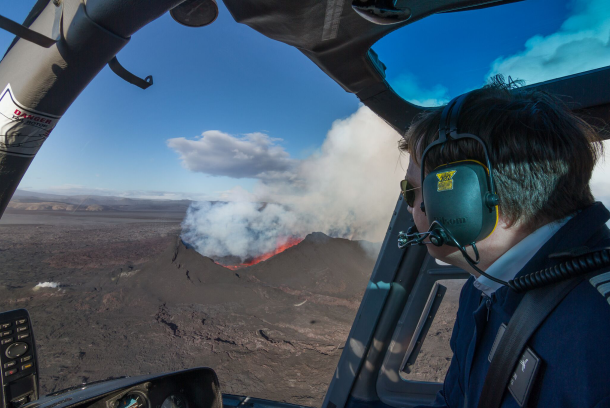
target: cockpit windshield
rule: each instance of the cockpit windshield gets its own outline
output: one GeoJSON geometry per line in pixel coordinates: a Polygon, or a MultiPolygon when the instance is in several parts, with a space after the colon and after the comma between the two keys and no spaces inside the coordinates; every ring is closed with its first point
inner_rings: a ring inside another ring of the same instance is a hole
{"type": "MultiPolygon", "coordinates": [[[[424,247],[407,255],[397,247],[397,236],[414,223],[398,189],[407,172],[409,156],[397,148],[404,130],[420,110],[392,95],[362,57],[387,29],[361,19],[347,1],[227,0],[132,0],[133,8],[115,0],[18,0],[0,9],[0,16],[44,36],[54,44],[49,49],[0,28],[0,51],[9,49],[0,68],[0,154],[0,379],[35,368],[41,395],[114,377],[143,375],[209,366],[218,373],[224,393],[320,407],[334,377],[342,393],[379,378],[366,361],[382,361],[395,329],[404,343],[392,342],[392,372],[386,371],[399,396],[408,380],[419,397],[421,390],[439,388],[452,356],[449,345],[461,284],[440,281],[468,277],[424,256],[424,247]],[[219,15],[212,25],[196,28],[183,26],[160,5],[175,7],[185,5],[181,19],[201,5],[218,7],[219,15]],[[155,76],[154,86],[143,91],[116,73],[117,63],[135,77],[155,76]],[[408,301],[405,330],[395,325],[408,301]],[[135,25],[133,16],[150,16],[145,27],[135,25]],[[109,29],[118,20],[132,36],[109,29]],[[2,313],[15,309],[21,310],[3,320],[2,313]],[[340,360],[348,371],[336,371],[340,360]]],[[[490,8],[420,17],[378,41],[372,48],[386,68],[386,80],[402,98],[420,106],[438,106],[464,92],[481,86],[495,73],[530,84],[610,66],[610,0],[526,0],[490,8]]],[[[181,390],[149,401],[136,389],[104,406],[194,408],[181,390]]],[[[596,198],[610,208],[609,161],[597,166],[590,185],[596,198]]],[[[440,2],[411,1],[436,7],[440,2]]],[[[256,406],[245,398],[238,406],[256,406]]],[[[399,399],[392,406],[412,406],[399,399]]]]}
{"type": "Polygon", "coordinates": [[[376,43],[373,48],[386,67],[386,80],[402,98],[420,106],[440,106],[455,96],[481,86],[492,76],[501,74],[529,85],[610,65],[610,3],[605,0],[529,0],[500,6],[468,11],[438,14],[396,30],[376,43]]]}

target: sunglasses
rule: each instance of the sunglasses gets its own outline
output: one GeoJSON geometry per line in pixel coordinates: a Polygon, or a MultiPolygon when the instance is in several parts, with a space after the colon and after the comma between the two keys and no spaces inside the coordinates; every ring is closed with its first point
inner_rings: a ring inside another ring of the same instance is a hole
{"type": "Polygon", "coordinates": [[[400,182],[401,192],[401,193],[408,205],[413,208],[414,207],[415,195],[415,191],[413,191],[422,187],[413,187],[407,180],[403,180],[400,182]]]}

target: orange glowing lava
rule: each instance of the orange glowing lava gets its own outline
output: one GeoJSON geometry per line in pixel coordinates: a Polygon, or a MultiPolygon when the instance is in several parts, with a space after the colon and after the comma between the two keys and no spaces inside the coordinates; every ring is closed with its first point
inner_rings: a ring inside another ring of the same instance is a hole
{"type": "Polygon", "coordinates": [[[267,260],[291,247],[292,247],[300,243],[304,238],[291,237],[286,240],[282,239],[278,239],[278,246],[274,250],[261,255],[252,259],[248,260],[244,263],[235,265],[222,265],[225,267],[232,270],[236,270],[242,268],[251,266],[267,260]],[[279,242],[284,242],[280,245],[279,242]]]}

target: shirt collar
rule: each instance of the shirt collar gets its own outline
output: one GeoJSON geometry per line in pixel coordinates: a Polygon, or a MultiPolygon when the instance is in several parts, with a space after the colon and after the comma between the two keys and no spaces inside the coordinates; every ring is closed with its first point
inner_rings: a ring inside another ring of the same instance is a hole
{"type": "MultiPolygon", "coordinates": [[[[506,281],[513,279],[519,272],[551,237],[569,221],[574,216],[568,216],[566,218],[544,225],[526,237],[511,248],[486,269],[486,273],[496,278],[506,281]]],[[[479,276],[473,283],[476,288],[482,291],[485,295],[490,296],[503,285],[495,282],[483,276],[479,276]]]]}

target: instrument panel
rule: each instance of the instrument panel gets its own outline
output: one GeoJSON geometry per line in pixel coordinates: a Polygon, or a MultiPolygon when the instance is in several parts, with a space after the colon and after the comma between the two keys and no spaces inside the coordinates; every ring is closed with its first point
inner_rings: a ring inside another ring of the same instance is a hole
{"type": "Polygon", "coordinates": [[[85,385],[49,395],[22,408],[72,408],[77,406],[84,408],[223,408],[219,384],[214,371],[208,368],[200,368],[153,376],[130,377],[107,381],[100,383],[85,385]]]}
{"type": "MultiPolygon", "coordinates": [[[[113,408],[153,408],[147,395],[140,391],[133,391],[128,393],[124,396],[111,402],[109,405],[113,408]]],[[[165,398],[159,408],[188,408],[189,406],[188,400],[182,391],[172,393],[165,398]]],[[[159,406],[157,403],[155,407],[159,406]]]]}
{"type": "Polygon", "coordinates": [[[119,393],[90,405],[90,408],[191,408],[201,407],[194,399],[196,393],[191,389],[187,389],[182,385],[176,384],[171,378],[161,382],[147,382],[128,389],[119,393]]]}
{"type": "Polygon", "coordinates": [[[166,398],[161,406],[161,408],[189,408],[188,400],[182,395],[180,394],[172,394],[166,398]]]}

